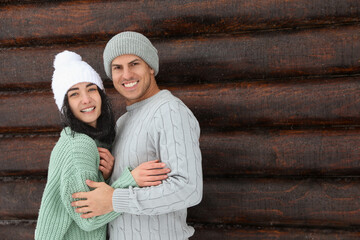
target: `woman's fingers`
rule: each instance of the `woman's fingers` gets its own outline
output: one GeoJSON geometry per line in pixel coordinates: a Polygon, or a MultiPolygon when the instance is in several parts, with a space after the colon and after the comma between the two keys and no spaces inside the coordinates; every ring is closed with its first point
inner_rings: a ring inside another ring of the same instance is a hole
{"type": "Polygon", "coordinates": [[[160,175],[158,176],[148,176],[146,180],[146,182],[147,182],[161,181],[166,179],[169,177],[166,175],[160,175]]]}
{"type": "Polygon", "coordinates": [[[154,182],[144,182],[142,185],[142,187],[147,187],[160,185],[162,182],[161,181],[158,181],[154,182]]]}
{"type": "Polygon", "coordinates": [[[100,161],[100,166],[102,166],[107,169],[110,168],[111,168],[111,164],[108,162],[102,159],[100,161]]]}

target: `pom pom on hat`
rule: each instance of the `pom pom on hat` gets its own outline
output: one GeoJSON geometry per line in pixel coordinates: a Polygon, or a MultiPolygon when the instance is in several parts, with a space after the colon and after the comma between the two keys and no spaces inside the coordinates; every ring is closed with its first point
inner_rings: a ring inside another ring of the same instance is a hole
{"type": "Polygon", "coordinates": [[[54,63],[53,65],[55,69],[53,74],[52,81],[52,89],[54,94],[54,98],[60,112],[63,106],[64,99],[66,95],[68,90],[74,85],[78,83],[85,82],[93,83],[97,85],[100,89],[104,90],[103,84],[101,79],[98,73],[88,64],[82,60],[81,56],[73,52],[65,50],[55,56],[54,63]]]}
{"type": "Polygon", "coordinates": [[[82,60],[81,56],[74,52],[73,52],[66,50],[60,53],[55,56],[54,64],[53,65],[55,69],[60,68],[63,66],[65,66],[71,62],[74,61],[82,61],[82,60]]]}

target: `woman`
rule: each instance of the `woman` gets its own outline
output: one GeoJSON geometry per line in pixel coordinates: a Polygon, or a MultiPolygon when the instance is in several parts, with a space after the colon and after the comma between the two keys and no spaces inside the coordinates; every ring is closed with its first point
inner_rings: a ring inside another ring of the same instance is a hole
{"type": "MultiPolygon", "coordinates": [[[[34,239],[84,239],[88,240],[95,239],[106,239],[106,224],[116,218],[119,214],[114,212],[101,216],[88,219],[82,218],[71,205],[73,193],[90,190],[85,181],[89,179],[95,181],[103,181],[110,176],[114,160],[107,150],[111,145],[115,137],[114,120],[109,101],[104,92],[103,84],[99,75],[85,62],[76,53],[65,51],[55,57],[54,65],[55,69],[52,80],[52,85],[55,101],[59,109],[64,127],[50,157],[47,183],[43,195],[34,239]]],[[[157,185],[167,177],[168,169],[164,169],[164,164],[154,160],[141,165],[132,171],[126,169],[121,176],[111,187],[118,188],[126,188],[130,186],[135,187],[144,182],[145,176],[156,175],[155,182],[138,187],[157,185]]]]}

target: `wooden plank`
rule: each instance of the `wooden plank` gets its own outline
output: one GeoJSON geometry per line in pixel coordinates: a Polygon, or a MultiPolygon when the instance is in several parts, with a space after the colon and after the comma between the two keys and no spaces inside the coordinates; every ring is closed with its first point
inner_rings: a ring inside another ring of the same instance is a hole
{"type": "Polygon", "coordinates": [[[246,82],[230,84],[215,84],[186,86],[170,88],[168,89],[174,89],[174,94],[184,101],[194,113],[203,128],[218,128],[233,129],[237,127],[286,126],[333,125],[339,124],[344,125],[351,124],[358,125],[360,114],[358,110],[360,106],[360,82],[358,77],[353,78],[347,78],[301,81],[296,80],[279,82],[246,82]]]}
{"type": "Polygon", "coordinates": [[[34,220],[32,221],[0,221],[0,234],[3,240],[33,240],[34,238],[34,234],[36,225],[36,221],[34,220]]]}
{"type": "MultiPolygon", "coordinates": [[[[198,119],[202,128],[222,128],[227,129],[231,128],[257,126],[297,126],[320,125],[358,125],[360,118],[360,83],[359,78],[340,78],[320,81],[259,82],[250,82],[219,84],[204,84],[175,87],[168,88],[188,105],[198,119]]],[[[0,132],[54,128],[60,129],[59,114],[51,92],[2,92],[0,96],[0,132]]],[[[112,100],[116,118],[125,112],[125,104],[123,99],[113,88],[106,90],[112,100]]]]}
{"type": "MultiPolygon", "coordinates": [[[[268,175],[277,176],[293,175],[332,176],[348,176],[357,175],[360,171],[360,130],[259,130],[255,131],[249,130],[247,131],[221,132],[216,133],[202,132],[200,143],[203,161],[203,172],[205,176],[240,176],[251,175],[264,176],[268,175]]],[[[50,153],[58,138],[58,134],[50,135],[37,135],[0,138],[0,149],[1,155],[0,176],[21,175],[46,175],[50,153]]]]}
{"type": "Polygon", "coordinates": [[[200,143],[203,160],[203,171],[206,176],[228,175],[233,176],[257,175],[262,176],[266,175],[275,176],[293,175],[294,176],[308,175],[317,176],[346,176],[357,175],[360,171],[360,130],[270,130],[268,131],[258,130],[256,131],[245,131],[218,133],[208,133],[202,135],[200,143]]]}
{"type": "Polygon", "coordinates": [[[12,93],[3,93],[0,97],[0,111],[2,115],[0,122],[0,129],[4,132],[13,130],[10,128],[18,128],[14,131],[26,131],[26,129],[50,128],[54,128],[54,126],[60,127],[60,116],[57,107],[53,98],[53,94],[49,92],[14,92],[12,93]]]}
{"type": "Polygon", "coordinates": [[[0,219],[4,220],[21,219],[37,219],[38,209],[39,211],[42,196],[46,181],[45,179],[24,179],[2,178],[0,181],[0,192],[2,193],[0,199],[0,219]]]}
{"type": "MultiPolygon", "coordinates": [[[[200,83],[219,83],[249,79],[262,79],[329,75],[336,74],[353,74],[360,73],[360,26],[336,27],[338,28],[320,29],[311,29],[302,31],[249,33],[244,35],[222,35],[203,38],[167,39],[155,40],[154,45],[158,48],[160,57],[160,71],[157,77],[158,82],[164,85],[178,85],[200,83]]],[[[107,79],[104,73],[102,59],[102,52],[106,42],[99,42],[94,44],[72,45],[60,45],[48,47],[34,48],[8,49],[4,48],[0,53],[0,59],[6,59],[6,61],[0,61],[0,88],[45,88],[50,89],[50,85],[53,69],[52,65],[55,54],[66,49],[74,51],[82,55],[84,59],[100,73],[103,79],[107,79]]]]}
{"type": "MultiPolygon", "coordinates": [[[[213,178],[204,180],[204,195],[201,204],[189,209],[188,221],[196,223],[231,224],[269,226],[285,225],[289,226],[343,228],[358,226],[360,222],[359,212],[360,206],[360,181],[356,179],[293,179],[271,178],[233,178],[227,179],[213,178]]],[[[2,193],[0,200],[0,219],[4,220],[15,219],[36,219],[43,189],[45,184],[45,180],[8,180],[0,182],[0,189],[2,193]]]]}
{"type": "Polygon", "coordinates": [[[298,226],[312,226],[343,227],[358,226],[360,222],[359,214],[360,204],[358,200],[360,197],[360,181],[357,179],[320,179],[260,178],[231,178],[227,179],[213,178],[204,180],[204,194],[203,199],[200,205],[189,210],[188,221],[195,222],[220,224],[253,224],[265,226],[287,225],[298,226]]]}
{"type": "Polygon", "coordinates": [[[19,175],[46,175],[47,173],[48,165],[51,152],[59,137],[58,133],[51,135],[39,135],[7,137],[1,138],[0,139],[1,162],[0,169],[0,176],[19,175]]]}
{"type": "Polygon", "coordinates": [[[247,0],[238,1],[234,0],[201,0],[184,2],[179,0],[160,2],[154,1],[148,2],[118,1],[83,1],[56,3],[51,4],[3,6],[0,12],[0,26],[6,27],[7,31],[0,31],[0,44],[11,45],[24,44],[28,45],[35,41],[48,44],[52,42],[67,42],[103,40],[120,31],[129,30],[144,32],[153,37],[164,36],[184,36],[202,34],[246,31],[259,29],[288,28],[311,25],[312,26],[336,23],[345,23],[359,21],[360,5],[357,0],[311,1],[265,0],[258,2],[247,0]]]}
{"type": "Polygon", "coordinates": [[[201,240],[215,239],[238,240],[261,240],[265,239],[288,240],[310,239],[315,240],[352,240],[359,239],[360,235],[360,232],[339,230],[327,229],[315,229],[281,228],[266,228],[257,226],[247,227],[236,226],[238,227],[223,225],[219,227],[209,227],[195,226],[195,233],[192,239],[201,240]]]}
{"type": "MultiPolygon", "coordinates": [[[[266,239],[289,240],[307,239],[318,240],[335,240],[339,239],[344,240],[355,240],[360,237],[360,233],[358,232],[340,230],[320,229],[308,229],[286,228],[276,228],[250,227],[236,227],[224,225],[220,226],[205,226],[195,225],[195,233],[192,239],[197,240],[206,240],[210,239],[214,240],[218,239],[220,240],[224,239],[229,240],[255,240],[266,239]]],[[[34,239],[34,234],[36,223],[35,221],[0,221],[0,232],[1,236],[7,236],[6,240],[14,239],[15,240],[27,240],[34,239]]]]}

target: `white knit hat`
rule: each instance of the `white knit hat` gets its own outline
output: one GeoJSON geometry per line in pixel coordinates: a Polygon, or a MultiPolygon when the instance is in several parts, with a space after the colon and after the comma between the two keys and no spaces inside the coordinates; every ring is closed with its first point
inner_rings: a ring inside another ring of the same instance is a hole
{"type": "Polygon", "coordinates": [[[65,50],[55,56],[54,63],[54,68],[55,68],[52,79],[52,90],[54,94],[54,98],[57,105],[60,111],[61,111],[63,105],[64,99],[66,95],[68,90],[74,85],[78,83],[85,82],[93,83],[97,85],[100,89],[104,90],[103,83],[98,73],[87,63],[82,60],[81,56],[73,52],[65,50]]]}
{"type": "Polygon", "coordinates": [[[138,32],[126,31],[127,32],[122,32],[116,35],[109,40],[104,50],[103,57],[105,71],[108,77],[112,80],[111,67],[112,62],[116,57],[127,54],[132,54],[137,56],[141,58],[154,70],[155,77],[159,71],[159,62],[158,51],[153,45],[148,38],[138,32]]]}

